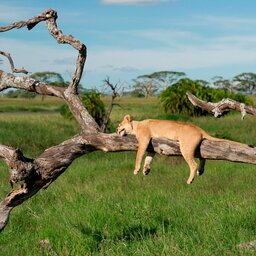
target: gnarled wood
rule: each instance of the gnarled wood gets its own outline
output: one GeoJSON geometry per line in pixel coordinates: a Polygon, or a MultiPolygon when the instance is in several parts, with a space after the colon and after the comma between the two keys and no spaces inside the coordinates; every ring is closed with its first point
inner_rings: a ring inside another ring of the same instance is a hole
{"type": "Polygon", "coordinates": [[[234,100],[227,98],[222,99],[220,102],[215,103],[203,101],[204,100],[199,99],[191,93],[187,92],[186,95],[193,105],[201,108],[213,114],[215,118],[216,117],[219,117],[225,112],[232,110],[240,111],[243,120],[246,114],[247,113],[256,116],[256,109],[250,106],[247,106],[243,103],[238,102],[234,100]]]}

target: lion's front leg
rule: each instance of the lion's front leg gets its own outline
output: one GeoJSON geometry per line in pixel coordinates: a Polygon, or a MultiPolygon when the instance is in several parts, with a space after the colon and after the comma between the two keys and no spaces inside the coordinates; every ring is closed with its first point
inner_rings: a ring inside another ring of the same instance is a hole
{"type": "Polygon", "coordinates": [[[134,172],[135,175],[138,174],[138,173],[140,169],[142,159],[145,152],[147,148],[148,144],[148,142],[146,142],[140,143],[139,141],[138,152],[137,150],[136,160],[134,172]]]}

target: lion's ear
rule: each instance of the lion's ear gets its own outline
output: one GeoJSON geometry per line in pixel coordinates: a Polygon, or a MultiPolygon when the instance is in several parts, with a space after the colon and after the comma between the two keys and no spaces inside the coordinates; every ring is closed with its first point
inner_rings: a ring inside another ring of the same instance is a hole
{"type": "Polygon", "coordinates": [[[124,120],[127,120],[129,122],[133,121],[132,120],[131,116],[129,114],[124,116],[124,120]]]}

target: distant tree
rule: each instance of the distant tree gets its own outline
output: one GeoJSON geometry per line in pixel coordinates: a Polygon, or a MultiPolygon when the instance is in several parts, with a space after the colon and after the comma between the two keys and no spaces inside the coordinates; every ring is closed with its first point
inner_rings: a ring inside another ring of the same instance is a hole
{"type": "Polygon", "coordinates": [[[145,98],[148,98],[149,96],[153,96],[156,91],[158,90],[157,86],[152,79],[144,76],[138,76],[134,81],[134,83],[133,88],[136,93],[136,94],[140,95],[144,95],[145,98]]]}
{"type": "Polygon", "coordinates": [[[255,93],[256,87],[256,74],[251,72],[249,73],[242,73],[234,77],[233,80],[237,82],[237,86],[236,87],[237,91],[239,91],[247,94],[251,94],[255,93]]]}
{"type": "Polygon", "coordinates": [[[30,77],[41,82],[47,83],[51,85],[54,85],[62,87],[67,87],[68,85],[64,80],[60,73],[53,72],[49,71],[45,71],[43,72],[39,72],[33,73],[30,77]]]}
{"type": "Polygon", "coordinates": [[[137,77],[139,78],[146,78],[150,79],[160,88],[165,89],[169,86],[175,83],[182,78],[183,78],[187,75],[183,72],[171,71],[160,71],[145,75],[137,77]]]}
{"type": "Polygon", "coordinates": [[[156,92],[166,88],[171,85],[175,83],[186,76],[187,75],[183,72],[171,71],[160,71],[149,74],[141,75],[137,77],[134,81],[135,82],[133,86],[134,90],[131,95],[135,95],[138,97],[144,96],[145,97],[151,96],[155,94],[156,92]]]}
{"type": "Polygon", "coordinates": [[[225,89],[232,93],[234,93],[236,90],[236,82],[232,80],[225,79],[221,76],[216,76],[212,78],[213,82],[213,85],[217,88],[221,89],[225,89]]]}

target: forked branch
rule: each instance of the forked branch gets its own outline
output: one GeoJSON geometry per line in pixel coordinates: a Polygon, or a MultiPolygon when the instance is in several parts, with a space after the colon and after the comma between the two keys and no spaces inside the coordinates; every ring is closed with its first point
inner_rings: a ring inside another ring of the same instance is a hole
{"type": "Polygon", "coordinates": [[[72,113],[80,125],[82,129],[86,132],[91,133],[99,131],[99,127],[95,121],[84,107],[78,96],[77,90],[82,74],[84,68],[84,64],[86,60],[86,46],[78,40],[70,35],[64,35],[58,27],[56,23],[57,15],[57,11],[50,9],[48,9],[41,14],[32,18],[27,21],[22,21],[13,23],[4,27],[0,27],[0,32],[4,32],[16,28],[20,28],[26,26],[29,30],[36,26],[39,22],[45,21],[49,32],[56,40],[59,44],[69,44],[78,51],[78,56],[76,62],[76,68],[74,73],[72,77],[72,80],[68,87],[64,90],[54,87],[26,77],[24,78],[20,77],[15,78],[10,74],[0,71],[0,75],[2,78],[0,81],[0,90],[12,87],[19,88],[35,92],[46,95],[53,95],[61,98],[65,100],[69,107],[72,113]]]}

